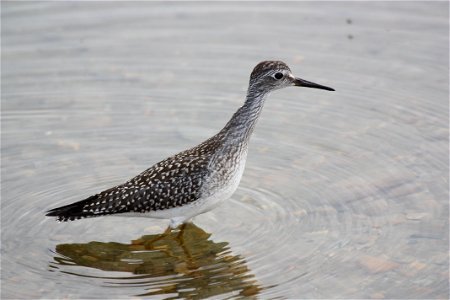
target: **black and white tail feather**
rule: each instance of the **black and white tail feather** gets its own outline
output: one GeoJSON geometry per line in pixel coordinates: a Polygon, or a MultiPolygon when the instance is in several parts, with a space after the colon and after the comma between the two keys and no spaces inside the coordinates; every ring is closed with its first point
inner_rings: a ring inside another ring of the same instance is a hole
{"type": "Polygon", "coordinates": [[[84,200],[74,203],[60,207],[52,209],[46,212],[46,216],[53,217],[57,217],[57,221],[63,222],[67,221],[71,221],[79,219],[103,215],[107,215],[109,213],[97,213],[86,211],[84,207],[97,199],[97,194],[84,200]]]}

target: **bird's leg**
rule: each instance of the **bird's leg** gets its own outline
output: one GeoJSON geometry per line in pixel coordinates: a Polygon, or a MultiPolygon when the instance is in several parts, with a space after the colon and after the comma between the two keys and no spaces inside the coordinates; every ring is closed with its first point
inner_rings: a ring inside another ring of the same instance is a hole
{"type": "Polygon", "coordinates": [[[176,239],[179,243],[181,247],[182,248],[186,258],[186,262],[188,267],[188,269],[193,270],[197,269],[198,267],[195,262],[193,257],[190,252],[188,248],[188,246],[185,242],[184,237],[185,230],[187,225],[188,224],[184,223],[179,227],[179,231],[176,237],[176,239]]]}
{"type": "Polygon", "coordinates": [[[169,225],[161,236],[165,236],[170,234],[172,230],[172,229],[169,225]]]}
{"type": "Polygon", "coordinates": [[[151,240],[146,243],[146,247],[153,248],[153,244],[157,241],[165,238],[171,234],[172,230],[172,229],[169,225],[164,232],[156,237],[155,239],[151,240]]]}
{"type": "MultiPolygon", "coordinates": [[[[150,242],[149,245],[151,245],[155,242],[164,238],[168,237],[172,232],[172,230],[177,228],[180,224],[183,224],[184,225],[185,218],[179,217],[175,217],[177,218],[170,219],[170,221],[169,225],[164,232],[150,242]]],[[[179,235],[178,233],[177,237],[178,239],[178,235],[179,235]]]]}
{"type": "Polygon", "coordinates": [[[183,246],[184,242],[184,240],[183,242],[182,237],[184,233],[184,231],[186,227],[186,223],[184,223],[179,227],[179,231],[177,235],[176,239],[178,239],[183,246]]]}

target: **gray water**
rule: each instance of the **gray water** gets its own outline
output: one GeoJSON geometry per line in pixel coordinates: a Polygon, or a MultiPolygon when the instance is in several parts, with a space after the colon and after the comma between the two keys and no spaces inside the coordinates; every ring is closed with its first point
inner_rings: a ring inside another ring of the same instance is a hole
{"type": "Polygon", "coordinates": [[[248,2],[244,3],[168,2],[22,2],[2,2],[2,125],[1,260],[2,298],[215,298],[251,297],[262,298],[449,298],[448,114],[449,76],[448,2],[248,2]],[[195,218],[184,234],[161,235],[169,223],[158,219],[106,217],[61,224],[43,216],[46,210],[79,200],[127,180],[165,157],[195,145],[217,132],[244,100],[249,74],[258,61],[277,58],[286,62],[298,77],[336,88],[336,92],[295,88],[274,92],[268,100],[253,137],[243,179],[234,197],[213,211],[195,218]]]}

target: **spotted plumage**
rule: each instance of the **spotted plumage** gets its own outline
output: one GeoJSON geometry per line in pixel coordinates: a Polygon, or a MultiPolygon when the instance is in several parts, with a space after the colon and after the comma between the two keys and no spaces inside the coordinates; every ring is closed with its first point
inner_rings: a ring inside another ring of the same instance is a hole
{"type": "Polygon", "coordinates": [[[48,216],[57,216],[60,221],[74,220],[79,218],[130,212],[144,213],[152,211],[163,210],[187,204],[201,198],[201,187],[208,175],[207,165],[215,150],[221,144],[220,139],[215,138],[189,150],[184,151],[172,157],[166,159],[156,164],[135,177],[122,184],[99,193],[79,202],[48,211],[48,216]]]}
{"type": "Polygon", "coordinates": [[[241,178],[245,164],[249,139],[262,109],[266,96],[273,90],[289,86],[303,86],[331,90],[333,89],[293,77],[287,65],[279,61],[265,61],[257,65],[251,73],[249,87],[244,105],[240,107],[223,129],[217,134],[194,148],[181,152],[158,163],[126,182],[75,203],[53,209],[47,212],[47,216],[54,216],[60,221],[76,220],[81,218],[115,214],[130,215],[142,215],[158,218],[169,218],[173,227],[211,209],[224,200],[230,197],[237,187],[241,178]]]}

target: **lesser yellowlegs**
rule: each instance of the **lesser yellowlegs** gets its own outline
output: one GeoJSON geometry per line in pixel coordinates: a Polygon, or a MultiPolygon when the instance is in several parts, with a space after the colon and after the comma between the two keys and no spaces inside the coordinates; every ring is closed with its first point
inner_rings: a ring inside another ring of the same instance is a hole
{"type": "Polygon", "coordinates": [[[135,177],[124,183],[101,192],[86,199],[75,203],[53,209],[47,212],[47,216],[57,217],[58,221],[68,221],[82,218],[116,214],[170,219],[170,227],[174,228],[195,216],[209,211],[228,198],[235,192],[241,179],[245,165],[249,140],[268,94],[275,90],[290,86],[308,87],[334,91],[334,89],[298,78],[294,77],[286,64],[280,61],[263,61],[256,66],[251,74],[245,103],[234,114],[230,120],[220,132],[197,146],[179,153],[156,164],[135,177]]]}

